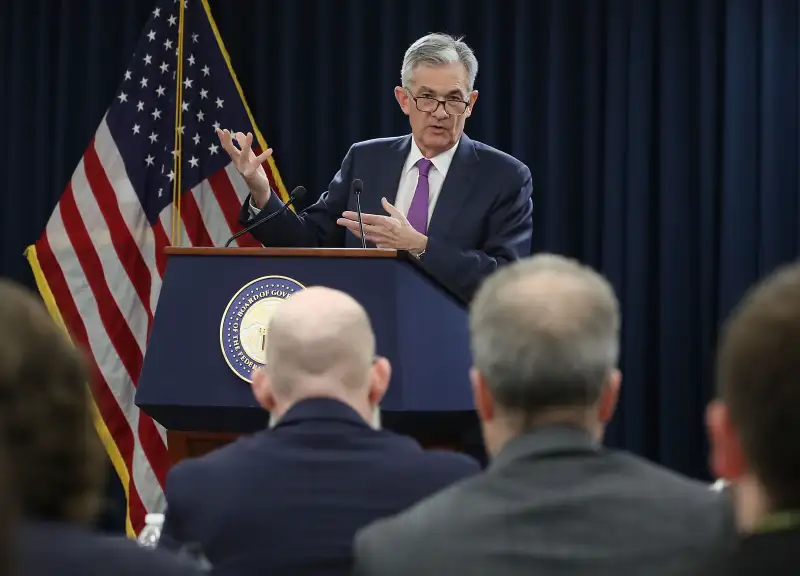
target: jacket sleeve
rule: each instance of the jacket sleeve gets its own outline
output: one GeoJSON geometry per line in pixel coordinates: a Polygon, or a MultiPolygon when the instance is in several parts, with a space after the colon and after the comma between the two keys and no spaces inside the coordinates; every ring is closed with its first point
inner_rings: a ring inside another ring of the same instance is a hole
{"type": "MultiPolygon", "coordinates": [[[[343,247],[346,229],[336,224],[337,220],[347,208],[349,197],[354,151],[352,146],[346,155],[338,172],[318,201],[300,214],[287,210],[267,223],[257,227],[249,233],[267,247],[343,247]]],[[[239,220],[242,225],[247,226],[253,223],[253,212],[250,207],[251,197],[249,194],[241,207],[239,220]]],[[[282,202],[274,190],[266,205],[256,217],[263,217],[281,208],[282,202]]]]}

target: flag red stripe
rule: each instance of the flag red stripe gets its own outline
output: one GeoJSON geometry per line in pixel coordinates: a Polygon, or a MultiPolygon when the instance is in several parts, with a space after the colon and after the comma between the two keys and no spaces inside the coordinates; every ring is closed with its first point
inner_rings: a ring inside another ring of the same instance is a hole
{"type": "Polygon", "coordinates": [[[193,247],[208,247],[214,245],[202,219],[201,213],[198,207],[194,196],[191,190],[182,194],[180,201],[180,213],[186,233],[193,247]]]}
{"type": "Polygon", "coordinates": [[[112,243],[121,263],[127,274],[147,314],[147,333],[149,334],[152,325],[153,315],[150,304],[151,280],[150,272],[134,239],[120,211],[116,194],[106,174],[94,147],[93,139],[84,155],[84,164],[87,180],[101,212],[107,224],[112,243]]]}
{"type": "Polygon", "coordinates": [[[169,237],[165,231],[161,222],[160,219],[156,219],[155,223],[151,226],[154,234],[156,255],[156,263],[159,274],[163,279],[166,269],[166,255],[163,250],[170,245],[169,237]]]}
{"type": "Polygon", "coordinates": [[[52,251],[45,231],[36,244],[37,254],[42,271],[47,280],[49,287],[66,326],[75,344],[84,349],[91,373],[92,381],[90,387],[98,409],[118,449],[129,474],[129,504],[131,521],[135,527],[143,525],[146,511],[133,481],[133,456],[134,438],[130,427],[100,370],[89,346],[88,335],[63,273],[52,251]]]}
{"type": "MultiPolygon", "coordinates": [[[[129,325],[117,306],[103,275],[102,265],[78,211],[70,183],[63,194],[58,206],[61,212],[64,228],[74,248],[75,253],[97,303],[99,315],[107,334],[130,378],[135,387],[141,370],[142,354],[129,325]]],[[[155,444],[153,437],[158,434],[154,424],[150,418],[142,414],[139,421],[140,442],[149,461],[163,488],[166,469],[157,470],[153,463],[167,461],[166,447],[161,439],[155,444]]]]}
{"type": "MultiPolygon", "coordinates": [[[[232,233],[240,231],[243,227],[238,221],[241,205],[239,198],[225,170],[223,169],[213,174],[207,179],[230,228],[232,233]]],[[[249,234],[245,234],[237,239],[240,246],[259,247],[263,245],[249,234]]]]}

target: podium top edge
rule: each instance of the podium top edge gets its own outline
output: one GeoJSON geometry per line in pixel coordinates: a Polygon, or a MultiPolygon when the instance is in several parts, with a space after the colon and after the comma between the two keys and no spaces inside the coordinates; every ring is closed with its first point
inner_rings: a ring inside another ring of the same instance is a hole
{"type": "Polygon", "coordinates": [[[173,255],[194,256],[249,256],[272,257],[334,257],[338,258],[347,257],[370,258],[397,258],[403,251],[385,249],[323,248],[274,248],[240,247],[225,248],[209,247],[165,247],[164,253],[169,256],[173,255]]]}

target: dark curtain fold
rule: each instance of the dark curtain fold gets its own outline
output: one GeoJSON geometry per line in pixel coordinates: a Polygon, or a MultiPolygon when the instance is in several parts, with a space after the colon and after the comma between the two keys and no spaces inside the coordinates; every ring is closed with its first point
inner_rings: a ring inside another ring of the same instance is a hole
{"type": "MultiPolygon", "coordinates": [[[[534,174],[535,249],[572,255],[600,269],[611,279],[622,301],[624,394],[608,438],[609,445],[626,447],[685,473],[707,476],[703,411],[712,389],[713,346],[720,321],[753,281],[799,252],[798,165],[798,3],[794,0],[498,0],[494,2],[325,0],[212,0],[211,5],[241,84],[287,185],[323,191],[352,141],[403,133],[409,128],[393,97],[404,52],[410,41],[432,30],[464,35],[479,56],[478,104],[466,132],[527,162],[534,174]]],[[[37,237],[116,90],[138,36],[152,6],[144,0],[21,0],[5,2],[0,20],[0,104],[5,138],[0,141],[0,274],[30,281],[21,250],[37,237]]]]}

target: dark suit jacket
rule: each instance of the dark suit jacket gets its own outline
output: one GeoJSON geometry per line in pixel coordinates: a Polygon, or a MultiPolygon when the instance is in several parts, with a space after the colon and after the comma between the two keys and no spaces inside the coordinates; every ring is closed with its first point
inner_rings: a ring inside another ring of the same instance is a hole
{"type": "Polygon", "coordinates": [[[166,491],[167,511],[161,543],[172,548],[178,543],[198,543],[217,573],[240,576],[255,575],[350,574],[352,566],[352,540],[357,529],[377,519],[400,511],[426,496],[480,469],[476,463],[462,454],[424,452],[414,440],[369,427],[350,407],[331,399],[320,398],[302,401],[292,407],[272,430],[263,431],[200,458],[179,463],[169,472],[166,491]]]}
{"type": "Polygon", "coordinates": [[[79,527],[53,523],[36,523],[23,526],[18,536],[20,544],[17,548],[16,570],[11,573],[21,576],[107,576],[111,573],[115,576],[200,576],[204,572],[166,551],[140,548],[135,542],[123,536],[111,536],[92,533],[79,527]]]}
{"type": "Polygon", "coordinates": [[[739,541],[733,550],[714,559],[702,570],[697,573],[706,576],[788,576],[800,573],[800,528],[795,528],[790,530],[746,535],[739,541]]]}
{"type": "Polygon", "coordinates": [[[518,575],[563,576],[641,576],[688,575],[715,545],[733,536],[733,523],[725,498],[701,484],[628,454],[594,447],[589,436],[577,429],[555,426],[513,439],[493,461],[486,472],[439,493],[392,519],[384,519],[361,531],[356,538],[356,571],[358,575],[514,576],[518,575]]]}
{"type": "MultiPolygon", "coordinates": [[[[481,280],[503,264],[530,255],[532,231],[532,180],[529,168],[509,155],[463,135],[442,187],[428,230],[428,245],[420,263],[427,271],[465,301],[470,300],[481,280]]],[[[387,214],[380,203],[383,196],[394,203],[403,167],[410,150],[411,135],[405,137],[376,139],[353,144],[345,157],[340,169],[318,201],[299,216],[290,210],[253,230],[252,235],[265,245],[273,247],[361,247],[361,240],[335,222],[345,210],[356,210],[355,196],[351,191],[351,182],[358,177],[364,183],[360,204],[364,213],[387,214]]],[[[281,200],[273,193],[265,208],[266,214],[280,209],[281,200]]],[[[240,219],[243,224],[250,224],[249,195],[242,207],[240,219]]]]}

